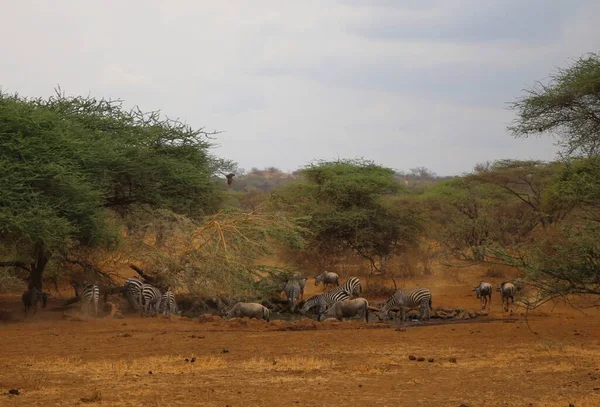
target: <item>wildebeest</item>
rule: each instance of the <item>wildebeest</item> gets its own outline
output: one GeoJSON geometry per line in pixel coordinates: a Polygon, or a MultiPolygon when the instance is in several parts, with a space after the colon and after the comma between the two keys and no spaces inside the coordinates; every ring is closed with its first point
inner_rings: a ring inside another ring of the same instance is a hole
{"type": "Polygon", "coordinates": [[[477,297],[481,302],[481,309],[485,309],[486,305],[491,308],[491,298],[493,289],[491,284],[483,281],[481,281],[479,285],[472,290],[477,293],[477,297]]]}
{"type": "Polygon", "coordinates": [[[510,310],[510,313],[513,314],[514,310],[514,298],[516,290],[514,285],[509,282],[502,282],[500,286],[497,290],[500,293],[502,301],[503,309],[505,312],[509,310],[509,300],[511,301],[513,306],[510,310]]]}
{"type": "Polygon", "coordinates": [[[318,286],[322,281],[325,290],[329,284],[339,286],[339,275],[336,273],[325,271],[324,272],[314,278],[315,280],[315,286],[318,286]]]}
{"type": "Polygon", "coordinates": [[[249,303],[237,302],[229,311],[225,313],[227,319],[244,317],[260,319],[265,319],[268,323],[270,320],[270,310],[261,304],[257,303],[249,303]]]}
{"type": "Polygon", "coordinates": [[[42,304],[42,308],[46,308],[47,302],[49,298],[49,293],[42,292],[35,287],[34,287],[22,293],[22,301],[24,305],[25,312],[26,316],[32,306],[34,309],[34,315],[37,311],[37,305],[41,300],[42,304]]]}
{"type": "Polygon", "coordinates": [[[367,323],[369,318],[368,301],[364,298],[357,298],[341,301],[336,303],[328,309],[318,315],[318,321],[331,317],[337,318],[340,322],[343,318],[351,318],[357,315],[359,315],[361,319],[364,318],[367,323]]]}

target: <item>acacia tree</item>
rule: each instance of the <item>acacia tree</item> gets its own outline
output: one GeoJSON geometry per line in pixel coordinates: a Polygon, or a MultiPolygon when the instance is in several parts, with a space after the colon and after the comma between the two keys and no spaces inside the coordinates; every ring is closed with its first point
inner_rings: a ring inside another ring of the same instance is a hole
{"type": "Polygon", "coordinates": [[[591,53],[577,59],[571,67],[564,69],[559,69],[551,75],[548,83],[537,82],[533,87],[527,90],[524,96],[513,103],[512,107],[517,113],[516,121],[509,128],[513,136],[526,138],[538,134],[547,132],[553,134],[557,137],[565,155],[570,156],[578,155],[593,156],[600,154],[600,54],[591,53]]]}
{"type": "Polygon", "coordinates": [[[526,271],[531,281],[539,290],[539,296],[533,305],[537,305],[557,296],[591,294],[600,299],[600,217],[597,212],[600,207],[600,164],[600,54],[589,54],[580,58],[571,66],[552,75],[549,84],[538,83],[513,105],[517,113],[515,123],[509,129],[515,137],[528,137],[539,132],[550,132],[558,136],[566,164],[549,191],[549,199],[555,201],[557,205],[572,211],[562,224],[555,228],[555,233],[547,235],[535,245],[511,251],[499,250],[498,257],[526,271]]]}
{"type": "Polygon", "coordinates": [[[548,163],[532,160],[511,160],[505,159],[490,163],[480,164],[476,166],[474,171],[470,178],[480,183],[496,185],[512,197],[516,198],[530,209],[531,219],[528,219],[532,229],[539,224],[546,228],[566,215],[565,207],[554,205],[553,201],[548,199],[548,191],[551,187],[553,179],[561,167],[561,163],[548,163]]]}
{"type": "Polygon", "coordinates": [[[368,260],[373,267],[378,270],[388,256],[401,252],[408,247],[415,245],[422,227],[417,214],[400,205],[390,204],[389,199],[398,193],[400,186],[394,178],[394,171],[365,160],[340,160],[332,162],[319,162],[308,165],[299,173],[304,180],[283,187],[274,194],[275,200],[297,216],[297,223],[308,231],[306,249],[318,255],[330,256],[351,251],[368,260]]]}
{"type": "Polygon", "coordinates": [[[110,219],[115,213],[123,214],[133,205],[164,209],[197,217],[217,209],[220,199],[212,177],[214,172],[235,166],[230,162],[221,162],[210,155],[210,134],[174,120],[162,119],[158,112],[125,111],[120,101],[57,95],[48,99],[28,99],[0,93],[0,174],[0,241],[1,267],[15,267],[26,271],[30,276],[30,285],[41,289],[43,273],[50,260],[69,261],[69,254],[78,248],[114,244],[118,236],[110,219]]]}

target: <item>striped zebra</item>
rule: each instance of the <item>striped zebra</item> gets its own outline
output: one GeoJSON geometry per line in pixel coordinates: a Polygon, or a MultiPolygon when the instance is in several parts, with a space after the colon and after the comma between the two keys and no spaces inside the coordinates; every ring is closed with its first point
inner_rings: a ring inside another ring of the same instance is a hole
{"type": "Polygon", "coordinates": [[[335,273],[326,271],[324,271],[324,272],[314,278],[315,282],[315,286],[317,286],[321,283],[323,283],[324,287],[325,290],[329,284],[339,286],[339,275],[335,273]]]}
{"type": "Polygon", "coordinates": [[[336,303],[350,298],[350,294],[348,293],[340,286],[331,291],[315,296],[306,301],[300,311],[303,315],[304,314],[314,307],[318,307],[317,314],[322,313],[336,303]]]}
{"type": "Polygon", "coordinates": [[[97,316],[98,312],[99,291],[99,287],[94,284],[87,284],[83,289],[81,293],[81,302],[82,312],[87,313],[92,305],[94,310],[94,315],[97,316]]]}
{"type": "Polygon", "coordinates": [[[512,315],[514,311],[514,298],[516,289],[513,283],[507,282],[502,282],[500,286],[497,290],[500,293],[502,301],[503,311],[506,312],[509,310],[509,300],[511,300],[513,306],[510,310],[510,314],[512,315]]]}
{"type": "Polygon", "coordinates": [[[411,290],[398,290],[383,305],[379,312],[380,319],[385,319],[389,318],[389,311],[397,307],[400,309],[401,321],[404,322],[406,317],[405,308],[410,309],[420,307],[421,313],[420,318],[423,320],[429,319],[429,310],[432,309],[432,295],[430,290],[426,288],[416,288],[411,290]]]}
{"type": "Polygon", "coordinates": [[[127,300],[131,307],[136,311],[140,311],[139,301],[140,295],[141,290],[144,283],[140,280],[132,277],[126,281],[122,290],[122,294],[127,300]]]}
{"type": "Polygon", "coordinates": [[[340,287],[347,293],[352,297],[354,296],[358,297],[361,293],[362,289],[359,278],[355,277],[351,277],[343,283],[340,287]]]}
{"type": "Polygon", "coordinates": [[[480,298],[481,305],[481,309],[485,309],[486,305],[488,306],[488,309],[491,308],[491,298],[493,289],[492,284],[482,281],[481,281],[479,285],[472,290],[476,292],[478,300],[480,298]]]}
{"type": "Polygon", "coordinates": [[[174,314],[178,315],[179,313],[174,293],[169,289],[161,297],[160,307],[162,311],[163,315],[169,315],[174,314]]]}
{"type": "Polygon", "coordinates": [[[284,287],[284,292],[287,298],[290,307],[290,311],[293,313],[296,307],[298,299],[301,294],[301,289],[300,285],[297,281],[293,280],[289,280],[284,287]]]}
{"type": "Polygon", "coordinates": [[[139,299],[139,304],[141,316],[144,316],[144,314],[148,314],[151,309],[153,309],[153,316],[159,313],[161,304],[162,294],[159,289],[149,284],[143,283],[142,288],[140,292],[139,299]]]}

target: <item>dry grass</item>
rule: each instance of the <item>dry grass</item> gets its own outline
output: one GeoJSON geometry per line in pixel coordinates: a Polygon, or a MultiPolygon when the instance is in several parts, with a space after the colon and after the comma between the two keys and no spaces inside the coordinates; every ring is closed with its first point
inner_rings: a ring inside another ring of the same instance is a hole
{"type": "Polygon", "coordinates": [[[259,372],[273,371],[278,372],[310,372],[331,369],[333,366],[333,362],[325,359],[320,359],[312,357],[285,357],[269,360],[261,358],[254,358],[244,362],[241,364],[241,368],[259,372]]]}

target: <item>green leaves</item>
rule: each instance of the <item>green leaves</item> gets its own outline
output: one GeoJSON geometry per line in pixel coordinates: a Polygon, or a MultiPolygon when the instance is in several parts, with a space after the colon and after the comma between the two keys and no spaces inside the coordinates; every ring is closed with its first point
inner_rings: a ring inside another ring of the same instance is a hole
{"type": "Polygon", "coordinates": [[[363,160],[341,160],[333,162],[320,162],[309,165],[301,171],[302,181],[289,184],[276,191],[273,196],[277,206],[296,216],[297,223],[306,229],[307,250],[329,255],[351,251],[370,260],[373,265],[376,259],[381,259],[394,253],[400,253],[407,247],[415,244],[421,229],[421,223],[417,216],[404,206],[390,204],[388,200],[395,196],[401,187],[394,178],[394,171],[363,160]]]}
{"type": "Polygon", "coordinates": [[[550,132],[559,136],[559,145],[563,146],[563,151],[567,156],[576,155],[599,155],[600,148],[600,54],[591,53],[576,60],[572,66],[566,69],[560,69],[550,76],[549,84],[538,83],[532,88],[527,91],[525,96],[519,99],[511,105],[518,115],[517,119],[509,129],[515,137],[527,137],[544,132],[550,132]]]}
{"type": "Polygon", "coordinates": [[[88,97],[66,97],[60,94],[48,99],[27,99],[0,93],[0,218],[0,244],[10,251],[16,247],[21,257],[33,260],[37,255],[35,247],[43,247],[45,252],[68,251],[77,246],[93,246],[113,242],[117,233],[111,228],[106,207],[122,213],[133,206],[145,206],[155,209],[165,209],[197,218],[218,209],[221,195],[213,179],[213,173],[234,166],[231,162],[214,158],[209,153],[211,133],[195,129],[176,120],[163,119],[158,112],[124,111],[120,101],[100,100],[88,97]]]}

